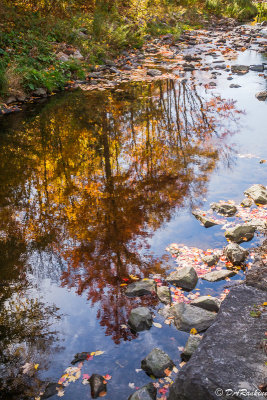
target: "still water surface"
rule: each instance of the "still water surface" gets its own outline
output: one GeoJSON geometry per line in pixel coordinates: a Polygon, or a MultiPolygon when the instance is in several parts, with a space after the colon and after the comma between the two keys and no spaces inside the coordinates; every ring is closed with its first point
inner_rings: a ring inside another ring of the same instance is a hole
{"type": "MultiPolygon", "coordinates": [[[[17,399],[21,389],[29,399],[44,379],[56,383],[78,352],[102,350],[104,354],[84,363],[82,374],[108,374],[113,377],[108,383],[107,400],[125,399],[133,392],[128,383],[139,387],[151,380],[140,368],[140,361],[154,347],[158,346],[167,352],[176,363],[180,363],[179,345],[183,347],[189,335],[164,324],[163,319],[156,312],[160,305],[155,297],[127,298],[121,285],[132,274],[142,277],[148,277],[158,274],[164,275],[176,266],[165,249],[172,242],[203,248],[221,248],[226,244],[221,226],[205,230],[191,214],[192,207],[208,208],[210,201],[231,199],[240,202],[243,198],[242,192],[253,183],[266,184],[267,164],[260,164],[258,160],[267,158],[266,102],[258,102],[254,93],[265,89],[264,79],[251,71],[247,76],[235,77],[235,82],[243,87],[231,90],[225,76],[218,77],[216,89],[211,90],[197,84],[163,81],[126,84],[114,90],[66,93],[52,98],[46,103],[29,107],[25,112],[0,119],[0,142],[1,154],[0,177],[0,331],[1,335],[0,358],[2,399],[17,399]],[[130,310],[137,305],[147,305],[156,313],[155,321],[162,323],[163,329],[155,328],[135,335],[125,328],[130,310]],[[27,361],[39,364],[38,371],[34,378],[27,378],[18,372],[27,361]],[[239,155],[250,154],[250,158],[239,155]]],[[[68,400],[91,398],[89,385],[82,385],[81,379],[66,388],[64,398],[68,400]]],[[[218,295],[226,282],[214,284],[199,282],[198,287],[202,294],[218,295]]],[[[253,64],[262,62],[260,55],[247,51],[236,61],[253,64]]],[[[260,240],[256,238],[244,247],[248,247],[260,240]]],[[[235,279],[243,278],[241,272],[235,279]]]]}

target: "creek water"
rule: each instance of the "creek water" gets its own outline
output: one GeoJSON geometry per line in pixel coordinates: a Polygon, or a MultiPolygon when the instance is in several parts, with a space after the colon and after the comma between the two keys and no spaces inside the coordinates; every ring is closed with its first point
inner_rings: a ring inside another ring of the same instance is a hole
{"type": "MultiPolygon", "coordinates": [[[[222,248],[226,243],[221,225],[206,229],[191,215],[192,207],[208,209],[210,202],[229,199],[239,202],[244,198],[243,191],[256,182],[266,185],[267,163],[258,162],[267,158],[266,102],[256,100],[255,93],[266,89],[265,78],[251,71],[228,82],[225,71],[216,80],[217,86],[211,90],[197,83],[207,80],[207,72],[196,73],[195,85],[189,80],[184,83],[167,80],[127,83],[111,90],[87,92],[78,91],[57,95],[40,105],[31,105],[23,112],[3,117],[0,121],[1,166],[0,171],[0,330],[1,334],[0,379],[2,399],[17,399],[23,386],[26,399],[36,396],[42,381],[57,382],[78,352],[105,351],[82,364],[82,375],[96,373],[113,376],[107,385],[106,399],[126,399],[137,388],[152,380],[140,368],[140,362],[152,348],[159,347],[166,351],[178,366],[181,361],[179,347],[184,346],[189,335],[166,324],[157,311],[162,306],[154,295],[128,299],[123,293],[130,274],[147,278],[159,273],[163,277],[176,266],[165,247],[174,242],[201,248],[222,248]],[[138,305],[147,305],[155,314],[155,321],[163,324],[161,329],[154,326],[148,331],[135,334],[125,328],[130,310],[138,305]],[[20,373],[25,362],[39,364],[33,377],[20,373]],[[231,82],[241,84],[239,89],[228,88],[231,82]]],[[[91,399],[90,389],[80,378],[64,389],[64,399],[91,399]]],[[[220,295],[226,282],[211,283],[199,281],[197,288],[201,294],[220,295]]],[[[263,56],[253,51],[244,51],[235,62],[249,65],[263,63],[263,56]]],[[[257,236],[243,247],[251,247],[262,239],[257,236]]],[[[243,279],[241,270],[234,279],[243,279]]]]}

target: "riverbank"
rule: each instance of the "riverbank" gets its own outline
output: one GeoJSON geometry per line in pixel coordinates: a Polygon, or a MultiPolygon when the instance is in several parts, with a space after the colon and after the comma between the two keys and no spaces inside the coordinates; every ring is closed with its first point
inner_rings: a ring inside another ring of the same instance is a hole
{"type": "Polygon", "coordinates": [[[93,10],[89,8],[84,14],[79,14],[78,10],[60,11],[56,7],[47,14],[41,9],[25,10],[19,1],[11,6],[8,2],[1,4],[0,10],[1,24],[0,47],[0,101],[2,113],[8,113],[12,111],[18,111],[21,104],[33,101],[37,98],[49,96],[72,86],[75,81],[90,81],[90,73],[98,71],[97,64],[105,67],[110,60],[116,60],[125,51],[130,53],[147,45],[152,38],[168,35],[172,35],[174,41],[178,40],[181,33],[188,29],[205,28],[228,24],[227,19],[222,18],[224,14],[236,18],[240,22],[254,17],[258,12],[255,6],[248,0],[245,4],[238,6],[238,1],[234,9],[228,8],[218,2],[209,2],[190,5],[176,6],[164,3],[152,6],[148,9],[143,9],[141,4],[124,9],[108,8],[100,5],[93,10]],[[72,11],[73,17],[68,16],[72,11]]]}

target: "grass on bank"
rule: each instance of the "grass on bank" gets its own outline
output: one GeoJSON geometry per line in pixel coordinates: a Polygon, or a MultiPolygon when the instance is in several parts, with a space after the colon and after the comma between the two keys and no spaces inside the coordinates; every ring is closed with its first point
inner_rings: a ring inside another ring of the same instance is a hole
{"type": "Polygon", "coordinates": [[[39,87],[46,88],[49,92],[62,89],[70,79],[84,79],[89,68],[97,64],[102,64],[106,58],[114,57],[124,49],[141,47],[145,41],[146,35],[157,36],[164,34],[171,33],[178,38],[184,28],[191,24],[199,27],[199,21],[208,18],[209,13],[224,15],[245,19],[256,16],[257,10],[250,0],[205,0],[201,1],[193,0],[130,0],[124,3],[119,0],[111,2],[103,0],[94,3],[94,7],[82,7],[87,1],[54,0],[52,8],[50,0],[3,0],[0,5],[0,96],[27,94],[39,87]],[[78,48],[84,57],[84,61],[74,60],[64,62],[57,60],[56,53],[65,44],[78,48]]]}

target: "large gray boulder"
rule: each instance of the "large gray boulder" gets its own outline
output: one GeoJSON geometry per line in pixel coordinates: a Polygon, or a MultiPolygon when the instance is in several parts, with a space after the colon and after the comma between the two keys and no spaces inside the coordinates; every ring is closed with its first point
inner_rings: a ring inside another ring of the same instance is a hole
{"type": "Polygon", "coordinates": [[[187,303],[175,303],[170,309],[170,315],[174,317],[173,321],[176,328],[181,331],[190,332],[194,328],[199,332],[205,331],[213,322],[216,316],[216,314],[212,312],[205,310],[201,308],[186,304],[187,303]]]}
{"type": "Polygon", "coordinates": [[[128,400],[156,400],[157,392],[157,390],[153,384],[154,383],[150,383],[144,386],[139,389],[128,398],[128,400]]]}
{"type": "Polygon", "coordinates": [[[125,293],[128,297],[133,297],[147,295],[152,293],[156,291],[156,287],[155,282],[153,279],[144,279],[139,281],[138,281],[131,284],[127,286],[125,293]]]}
{"type": "Polygon", "coordinates": [[[235,205],[231,204],[224,202],[226,203],[211,203],[211,209],[219,214],[229,217],[230,217],[236,214],[237,210],[237,208],[235,205]]]}
{"type": "Polygon", "coordinates": [[[197,220],[198,219],[202,224],[205,228],[207,228],[211,227],[215,225],[218,225],[217,221],[216,223],[212,218],[209,218],[207,217],[205,212],[200,210],[196,210],[192,212],[192,216],[193,214],[197,220]]]}
{"type": "Polygon", "coordinates": [[[248,254],[248,251],[240,246],[236,243],[231,243],[227,245],[224,250],[224,253],[226,257],[231,263],[235,265],[239,265],[243,262],[244,262],[248,254]]]}
{"type": "Polygon", "coordinates": [[[201,278],[210,282],[214,282],[226,279],[227,278],[234,276],[236,273],[235,271],[229,270],[225,269],[227,270],[216,270],[208,273],[202,276],[201,278]]]}
{"type": "Polygon", "coordinates": [[[172,370],[175,365],[174,363],[166,353],[162,350],[158,348],[154,348],[141,362],[141,367],[148,375],[152,375],[157,378],[161,378],[166,376],[166,374],[165,370],[167,369],[172,370]]]}
{"type": "Polygon", "coordinates": [[[218,312],[220,307],[221,302],[218,298],[210,296],[201,296],[194,300],[190,303],[192,306],[196,306],[204,309],[210,311],[214,312],[218,312]]]}
{"type": "Polygon", "coordinates": [[[198,281],[198,277],[196,272],[194,268],[190,266],[186,266],[186,267],[179,268],[179,269],[171,273],[166,279],[166,281],[177,286],[178,287],[180,287],[185,290],[189,291],[194,289],[198,281]]]}
{"type": "Polygon", "coordinates": [[[225,237],[231,241],[233,242],[240,243],[252,240],[253,239],[256,228],[253,226],[249,224],[239,224],[232,228],[229,228],[225,233],[225,237]]]}
{"type": "Polygon", "coordinates": [[[150,329],[153,323],[153,320],[152,315],[149,309],[145,307],[139,307],[132,310],[129,317],[128,323],[131,329],[137,332],[150,329]]]}
{"type": "Polygon", "coordinates": [[[171,302],[171,295],[170,290],[168,286],[158,286],[157,289],[157,295],[160,301],[164,304],[170,304],[171,302]]]}
{"type": "Polygon", "coordinates": [[[187,341],[184,349],[181,355],[182,359],[187,360],[189,359],[196,350],[200,343],[202,339],[202,336],[200,335],[190,335],[187,341]]]}
{"type": "Polygon", "coordinates": [[[267,188],[260,184],[256,184],[254,185],[253,185],[248,189],[244,192],[247,196],[253,199],[255,203],[260,204],[267,204],[267,188]]]}
{"type": "MultiPolygon", "coordinates": [[[[243,285],[232,289],[222,304],[216,319],[213,324],[204,335],[198,347],[186,365],[182,368],[170,390],[168,400],[218,400],[218,398],[225,400],[229,398],[237,399],[254,399],[256,396],[241,396],[243,395],[226,396],[226,389],[237,391],[243,389],[255,393],[256,388],[263,383],[267,375],[266,356],[260,345],[266,330],[267,319],[266,314],[254,319],[250,314],[254,304],[262,304],[266,299],[266,292],[243,285]],[[220,398],[216,395],[218,388],[223,389],[220,398]]],[[[267,398],[260,394],[257,399],[263,400],[267,398]]]]}

